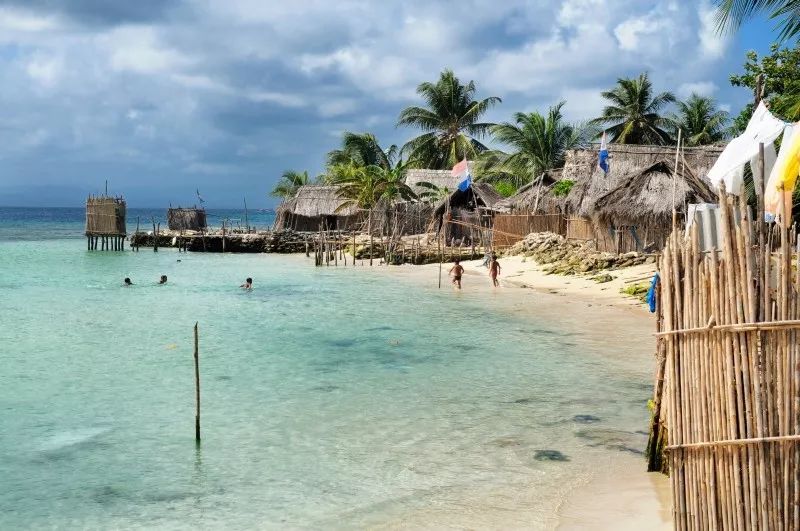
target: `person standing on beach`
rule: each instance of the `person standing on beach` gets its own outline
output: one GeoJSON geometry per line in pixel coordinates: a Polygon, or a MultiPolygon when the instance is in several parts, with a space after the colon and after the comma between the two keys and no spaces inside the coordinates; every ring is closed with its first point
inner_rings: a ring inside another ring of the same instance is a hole
{"type": "Polygon", "coordinates": [[[456,285],[458,289],[461,289],[461,280],[464,270],[464,268],[460,264],[460,260],[455,258],[454,262],[454,266],[450,270],[448,274],[453,276],[452,283],[456,285]]]}
{"type": "Polygon", "coordinates": [[[494,287],[498,287],[500,285],[497,277],[499,276],[501,268],[497,258],[496,254],[492,254],[491,260],[489,268],[490,268],[490,274],[494,287]]]}

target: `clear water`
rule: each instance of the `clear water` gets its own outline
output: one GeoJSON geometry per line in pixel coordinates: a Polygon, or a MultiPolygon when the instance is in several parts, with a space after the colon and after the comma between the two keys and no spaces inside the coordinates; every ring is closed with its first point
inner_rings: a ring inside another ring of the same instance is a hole
{"type": "Polygon", "coordinates": [[[463,293],[436,289],[435,278],[421,280],[406,269],[357,267],[315,268],[303,256],[179,254],[170,250],[90,254],[75,238],[0,243],[0,529],[43,528],[131,528],[280,529],[446,526],[549,528],[556,524],[556,508],[567,492],[597,471],[619,466],[644,467],[638,451],[644,446],[651,372],[648,341],[631,345],[631,329],[609,326],[608,313],[509,288],[490,295],[467,282],[463,293]],[[199,321],[203,442],[195,447],[192,326],[199,321]],[[237,288],[247,275],[256,281],[252,293],[237,288]],[[566,460],[546,460],[547,451],[561,452],[566,460]],[[160,274],[170,277],[167,286],[155,285],[160,274]],[[125,276],[133,278],[134,287],[121,286],[125,276]]]}

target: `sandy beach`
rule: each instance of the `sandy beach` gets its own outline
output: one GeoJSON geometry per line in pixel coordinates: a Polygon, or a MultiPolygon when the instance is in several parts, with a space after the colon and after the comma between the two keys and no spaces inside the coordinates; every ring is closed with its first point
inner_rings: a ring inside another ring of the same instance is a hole
{"type": "MultiPolygon", "coordinates": [[[[501,286],[495,289],[481,260],[464,261],[463,291],[490,294],[495,301],[503,291],[520,295],[540,310],[544,306],[557,313],[586,315],[586,326],[598,331],[614,329],[634,344],[643,345],[636,351],[643,364],[652,364],[654,322],[647,306],[634,297],[621,293],[621,289],[632,284],[647,283],[656,269],[654,264],[645,264],[624,269],[607,271],[614,279],[608,282],[598,283],[590,278],[598,272],[585,276],[548,275],[542,266],[529,259],[516,256],[501,258],[501,286]],[[602,313],[595,312],[601,307],[602,313]]],[[[586,478],[584,484],[566,493],[558,509],[555,529],[615,529],[672,529],[671,500],[668,477],[660,474],[647,473],[644,460],[622,456],[599,464],[592,475],[586,478]]],[[[421,266],[402,266],[403,274],[428,283],[438,282],[438,263],[421,266]]],[[[442,267],[442,289],[454,289],[447,274],[452,264],[444,263],[442,267]]],[[[619,355],[611,344],[608,355],[619,355]]]]}

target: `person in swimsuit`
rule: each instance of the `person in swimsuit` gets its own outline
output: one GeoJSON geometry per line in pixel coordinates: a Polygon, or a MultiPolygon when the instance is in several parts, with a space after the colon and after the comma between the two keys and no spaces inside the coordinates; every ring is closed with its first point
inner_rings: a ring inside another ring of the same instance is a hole
{"type": "Polygon", "coordinates": [[[499,276],[501,268],[497,258],[496,254],[492,254],[490,265],[490,275],[494,286],[497,287],[500,285],[497,277],[499,276]]]}
{"type": "Polygon", "coordinates": [[[240,285],[240,288],[247,290],[251,290],[253,281],[252,278],[248,277],[245,282],[244,284],[240,285]]]}
{"type": "Polygon", "coordinates": [[[455,258],[454,262],[454,266],[450,270],[448,274],[451,274],[453,277],[452,283],[456,285],[458,289],[461,289],[461,280],[464,270],[464,268],[460,264],[460,260],[455,258]]]}

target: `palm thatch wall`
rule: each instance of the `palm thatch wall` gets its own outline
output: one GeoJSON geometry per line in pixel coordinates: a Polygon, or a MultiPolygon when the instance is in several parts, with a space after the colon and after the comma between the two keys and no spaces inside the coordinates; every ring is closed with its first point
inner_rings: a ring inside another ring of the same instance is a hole
{"type": "Polygon", "coordinates": [[[283,202],[276,210],[275,230],[291,229],[301,231],[316,231],[321,229],[352,230],[360,224],[362,216],[356,206],[349,204],[339,194],[340,187],[332,185],[306,185],[299,188],[295,196],[283,202]]]}
{"type": "MultiPolygon", "coordinates": [[[[566,161],[561,178],[572,180],[575,184],[567,197],[566,204],[571,213],[583,217],[591,217],[594,209],[594,202],[600,197],[620,186],[630,176],[647,168],[660,161],[670,162],[674,165],[676,148],[667,146],[649,146],[609,144],[609,171],[606,175],[598,166],[598,158],[599,146],[587,149],[569,150],[566,154],[566,161]]],[[[684,148],[681,163],[698,178],[703,179],[724,148],[713,145],[693,148],[684,148]]]]}
{"type": "Polygon", "coordinates": [[[97,196],[90,196],[86,202],[86,215],[85,234],[88,236],[122,236],[126,235],[126,201],[121,197],[97,196]]]}
{"type": "Polygon", "coordinates": [[[179,208],[169,208],[167,214],[168,226],[170,230],[177,231],[204,231],[207,227],[206,213],[204,209],[200,209],[196,207],[190,208],[179,208]]]}
{"type": "MultiPolygon", "coordinates": [[[[482,217],[491,215],[492,207],[503,198],[490,183],[472,183],[466,191],[462,191],[457,188],[436,206],[433,215],[437,233],[442,226],[445,217],[449,212],[449,220],[477,225],[482,225],[482,217]]],[[[461,225],[453,224],[448,227],[446,241],[457,240],[462,240],[466,237],[475,236],[475,231],[461,225]]]]}
{"type": "Polygon", "coordinates": [[[566,196],[559,196],[553,195],[553,187],[560,178],[562,169],[551,170],[544,174],[543,178],[538,178],[522,187],[513,196],[499,200],[492,208],[498,212],[518,214],[561,214],[566,215],[566,196]]]}
{"type": "Polygon", "coordinates": [[[452,176],[451,170],[412,169],[406,171],[405,179],[405,183],[417,194],[427,191],[426,188],[418,186],[419,182],[427,182],[432,184],[441,189],[446,189],[450,192],[454,191],[463,180],[462,176],[452,176]]]}

